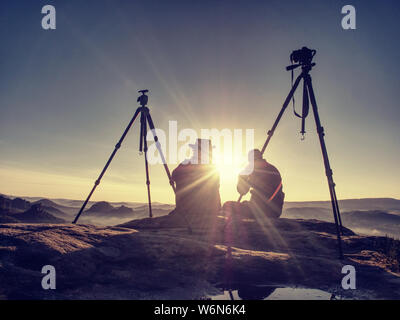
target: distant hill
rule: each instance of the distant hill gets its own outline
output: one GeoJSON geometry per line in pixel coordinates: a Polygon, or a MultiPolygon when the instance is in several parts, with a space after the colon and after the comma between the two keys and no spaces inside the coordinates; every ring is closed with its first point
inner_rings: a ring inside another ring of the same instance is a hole
{"type": "MultiPolygon", "coordinates": [[[[386,211],[395,210],[400,210],[400,200],[395,199],[391,198],[362,198],[360,199],[347,199],[338,201],[340,209],[344,211],[361,210],[382,210],[386,211]]],[[[284,208],[303,207],[307,207],[312,208],[312,207],[323,208],[331,208],[331,201],[305,201],[303,202],[285,202],[284,208]]]]}
{"type": "Polygon", "coordinates": [[[46,211],[44,209],[40,204],[35,204],[37,205],[32,205],[29,209],[23,212],[4,212],[0,213],[0,223],[65,223],[65,220],[55,217],[46,211]]]}
{"type": "Polygon", "coordinates": [[[373,234],[388,235],[395,238],[400,239],[400,216],[377,210],[371,210],[369,211],[358,211],[344,212],[342,215],[343,224],[352,228],[357,232],[373,234]]]}
{"type": "Polygon", "coordinates": [[[299,219],[297,218],[306,219],[316,219],[324,221],[331,220],[333,219],[332,210],[331,208],[319,207],[310,207],[307,206],[303,207],[295,207],[284,209],[283,215],[282,216],[290,218],[294,218],[299,219]]]}
{"type": "MultiPolygon", "coordinates": [[[[84,201],[85,200],[80,200],[60,198],[53,198],[49,199],[41,197],[17,196],[20,198],[32,203],[36,203],[40,202],[44,205],[52,206],[61,210],[61,211],[74,209],[75,211],[81,207],[84,201]],[[52,201],[51,202],[42,202],[45,201],[52,201]]],[[[106,201],[114,207],[118,207],[122,205],[131,208],[135,210],[138,207],[144,206],[148,202],[135,202],[119,201],[121,202],[106,201]]],[[[163,203],[155,201],[151,203],[154,207],[168,209],[173,209],[176,205],[169,203],[163,203]]],[[[2,196],[13,199],[18,197],[11,195],[0,194],[2,196]]],[[[89,201],[87,205],[90,206],[96,203],[96,201],[89,201]]]]}
{"type": "Polygon", "coordinates": [[[30,202],[25,200],[21,198],[17,198],[11,199],[5,196],[1,195],[0,198],[0,210],[17,211],[25,210],[29,208],[30,208],[31,204],[30,202]]]}
{"type": "Polygon", "coordinates": [[[91,206],[88,210],[85,211],[85,214],[92,215],[96,215],[104,217],[117,217],[121,218],[129,216],[131,216],[135,213],[132,209],[122,205],[118,207],[114,207],[109,203],[105,201],[100,201],[102,202],[97,202],[91,206]]]}
{"type": "Polygon", "coordinates": [[[93,212],[102,213],[106,213],[111,211],[115,208],[112,205],[105,201],[101,201],[94,204],[87,210],[85,211],[88,213],[93,212]]]}
{"type": "MultiPolygon", "coordinates": [[[[344,224],[356,231],[368,234],[388,234],[397,238],[400,238],[400,200],[389,198],[365,198],[361,199],[352,199],[338,200],[344,224]]],[[[82,200],[60,199],[48,199],[40,197],[19,197],[0,195],[0,223],[5,223],[19,221],[12,213],[24,213],[33,205],[40,204],[43,211],[56,218],[71,222],[78,212],[83,202],[82,200]]],[[[87,206],[79,221],[81,223],[100,225],[114,225],[123,223],[132,219],[144,218],[149,216],[148,204],[137,202],[112,202],[102,201],[96,202],[90,201],[87,206]]],[[[285,202],[283,217],[294,219],[316,219],[329,222],[333,221],[331,205],[330,201],[306,201],[304,202],[285,202]]],[[[175,205],[152,202],[152,209],[153,217],[166,215],[174,209],[175,205]]]]}
{"type": "Polygon", "coordinates": [[[55,214],[63,214],[67,213],[71,211],[71,209],[73,210],[75,209],[64,205],[59,205],[61,204],[57,203],[54,201],[44,198],[41,199],[36,201],[31,204],[40,204],[49,211],[55,214]]]}
{"type": "MultiPolygon", "coordinates": [[[[395,238],[400,238],[400,216],[380,210],[354,210],[352,211],[341,211],[341,216],[343,225],[352,229],[352,230],[366,234],[370,234],[389,235],[395,238]]],[[[323,221],[333,222],[334,220],[332,212],[332,209],[320,207],[293,207],[285,210],[282,217],[294,219],[315,219],[323,221]]]]}

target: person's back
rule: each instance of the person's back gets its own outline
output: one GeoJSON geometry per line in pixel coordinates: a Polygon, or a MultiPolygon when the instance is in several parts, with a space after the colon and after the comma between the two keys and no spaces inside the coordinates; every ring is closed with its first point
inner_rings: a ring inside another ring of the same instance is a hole
{"type": "Polygon", "coordinates": [[[282,190],[282,181],[281,176],[277,168],[263,159],[255,160],[253,173],[249,177],[251,188],[252,186],[250,202],[267,214],[269,217],[277,217],[281,216],[284,197],[284,194],[282,190]]]}
{"type": "Polygon", "coordinates": [[[216,214],[219,210],[221,205],[219,191],[219,176],[214,166],[210,165],[194,164],[188,163],[186,164],[181,164],[173,171],[172,176],[173,181],[176,183],[176,210],[190,215],[191,213],[208,215],[209,214],[216,214]]]}
{"type": "Polygon", "coordinates": [[[216,216],[221,208],[221,204],[219,190],[219,175],[215,167],[211,163],[211,141],[208,140],[198,139],[194,145],[189,145],[195,150],[192,159],[182,162],[172,173],[172,179],[175,183],[176,187],[176,208],[174,212],[188,216],[216,216]],[[201,149],[202,143],[208,144],[208,148],[201,149]],[[208,160],[206,164],[201,163],[201,157],[208,160]]]}
{"type": "Polygon", "coordinates": [[[277,168],[263,159],[260,151],[256,149],[249,153],[249,166],[246,170],[246,174],[239,175],[237,190],[241,195],[245,195],[250,189],[251,197],[249,202],[244,202],[241,204],[242,210],[247,212],[249,214],[262,214],[272,218],[277,218],[282,214],[282,210],[284,198],[284,194],[282,190],[282,181],[281,176],[277,168]]]}

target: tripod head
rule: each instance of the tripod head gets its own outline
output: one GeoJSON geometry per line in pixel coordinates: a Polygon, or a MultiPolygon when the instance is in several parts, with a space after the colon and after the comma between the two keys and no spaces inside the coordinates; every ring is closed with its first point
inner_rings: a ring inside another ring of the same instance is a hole
{"type": "Polygon", "coordinates": [[[143,107],[147,105],[148,101],[148,96],[145,94],[150,91],[146,89],[142,90],[137,91],[142,94],[142,95],[138,97],[137,102],[139,102],[139,104],[143,107]]]}
{"type": "Polygon", "coordinates": [[[302,72],[296,81],[297,85],[301,78],[303,81],[303,104],[302,113],[300,114],[296,112],[295,107],[294,90],[292,94],[293,108],[294,114],[302,120],[300,133],[302,134],[301,140],[305,140],[305,120],[308,115],[309,111],[309,92],[306,78],[307,80],[310,76],[308,74],[309,72],[315,64],[312,60],[316,53],[316,50],[307,48],[308,47],[303,47],[298,50],[294,50],[290,55],[291,65],[286,67],[286,71],[291,71],[292,89],[293,87],[293,70],[301,66],[302,68],[302,72]],[[294,62],[297,64],[293,64],[294,62]]]}
{"type": "Polygon", "coordinates": [[[290,55],[290,60],[292,64],[286,67],[286,70],[289,71],[293,70],[301,66],[303,70],[308,68],[310,71],[312,67],[316,64],[311,62],[316,53],[316,50],[307,48],[308,47],[302,47],[302,48],[298,50],[294,50],[290,55]]]}

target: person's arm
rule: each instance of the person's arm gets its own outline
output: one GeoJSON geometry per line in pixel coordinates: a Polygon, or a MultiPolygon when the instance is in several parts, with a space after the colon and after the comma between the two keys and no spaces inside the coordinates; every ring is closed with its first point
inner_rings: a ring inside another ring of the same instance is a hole
{"type": "Polygon", "coordinates": [[[239,175],[238,177],[237,190],[239,194],[243,196],[249,192],[251,185],[250,187],[249,180],[249,176],[247,175],[239,175]]]}
{"type": "Polygon", "coordinates": [[[180,165],[177,165],[179,166],[175,168],[172,172],[171,176],[172,180],[176,183],[177,177],[179,174],[180,165]]]}

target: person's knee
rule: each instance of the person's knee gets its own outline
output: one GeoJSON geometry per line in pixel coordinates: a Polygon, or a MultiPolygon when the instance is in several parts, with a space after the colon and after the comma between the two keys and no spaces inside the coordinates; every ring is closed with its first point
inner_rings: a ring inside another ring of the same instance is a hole
{"type": "Polygon", "coordinates": [[[229,211],[233,209],[236,205],[237,202],[233,201],[228,201],[224,203],[222,207],[222,211],[229,211]]]}

